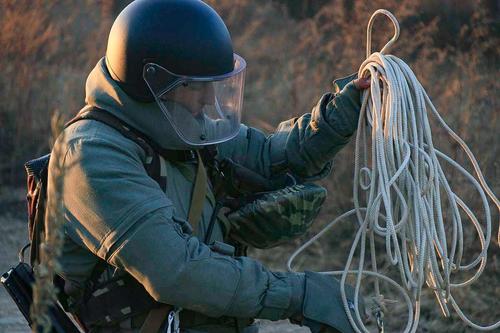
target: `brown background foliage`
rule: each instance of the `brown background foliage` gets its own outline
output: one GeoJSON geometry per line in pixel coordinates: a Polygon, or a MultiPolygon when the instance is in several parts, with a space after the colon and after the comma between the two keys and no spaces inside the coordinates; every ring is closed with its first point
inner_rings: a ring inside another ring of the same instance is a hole
{"type": "MultiPolygon", "coordinates": [[[[323,93],[330,90],[332,80],[356,71],[365,57],[365,28],[371,13],[378,8],[390,9],[397,17],[401,26],[401,35],[392,52],[410,65],[448,123],[470,145],[494,191],[498,194],[500,189],[499,174],[500,170],[499,109],[500,9],[497,0],[434,1],[430,0],[375,0],[369,1],[329,0],[209,0],[210,4],[220,13],[231,31],[236,51],[248,61],[244,109],[244,122],[270,132],[281,121],[307,112],[323,93]]],[[[0,187],[23,186],[23,162],[49,151],[50,119],[55,112],[69,118],[83,106],[85,78],[95,64],[105,53],[107,34],[114,18],[129,1],[105,0],[70,1],[28,0],[0,0],[0,187]]],[[[337,156],[335,172],[321,184],[328,188],[330,195],[321,217],[331,217],[351,207],[352,152],[354,147],[351,143],[337,156]]],[[[500,297],[499,285],[495,278],[500,272],[497,249],[493,248],[486,283],[463,293],[459,300],[467,303],[466,312],[485,322],[500,317],[500,310],[489,307],[500,297]]],[[[347,226],[339,228],[335,237],[310,251],[316,260],[306,268],[332,268],[341,266],[342,256],[331,254],[341,248],[344,252],[350,242],[352,229],[347,226]]],[[[464,331],[462,322],[441,320],[431,299],[425,302],[421,331],[464,331]]],[[[442,130],[435,128],[434,137],[438,147],[468,167],[461,152],[442,130]]],[[[255,255],[273,267],[283,268],[283,255],[291,251],[293,245],[282,247],[271,254],[254,251],[255,255]]],[[[375,25],[375,49],[380,48],[393,31],[386,20],[378,20],[375,25]]],[[[453,187],[466,199],[474,199],[474,193],[461,187],[465,180],[450,169],[453,187]]],[[[468,242],[477,251],[477,239],[471,236],[468,242]]]]}

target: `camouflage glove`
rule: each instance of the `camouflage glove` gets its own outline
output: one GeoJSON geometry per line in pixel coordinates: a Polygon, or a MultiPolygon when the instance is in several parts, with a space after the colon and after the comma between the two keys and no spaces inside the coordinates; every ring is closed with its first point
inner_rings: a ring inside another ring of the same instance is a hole
{"type": "Polygon", "coordinates": [[[244,205],[226,215],[227,223],[230,229],[229,237],[243,244],[257,248],[270,248],[292,240],[303,235],[308,229],[318,214],[325,200],[327,192],[325,188],[312,183],[305,183],[289,186],[279,190],[263,193],[244,205]]]}
{"type": "MultiPolygon", "coordinates": [[[[345,312],[340,291],[340,282],[332,276],[311,272],[305,272],[305,290],[302,313],[302,319],[301,324],[310,328],[312,333],[348,333],[355,332],[351,325],[345,312]]],[[[356,318],[354,307],[354,289],[346,284],[346,293],[351,315],[356,318]]],[[[362,317],[365,313],[364,301],[360,297],[359,304],[359,311],[362,317]]],[[[295,316],[296,319],[301,316],[295,316]]]]}

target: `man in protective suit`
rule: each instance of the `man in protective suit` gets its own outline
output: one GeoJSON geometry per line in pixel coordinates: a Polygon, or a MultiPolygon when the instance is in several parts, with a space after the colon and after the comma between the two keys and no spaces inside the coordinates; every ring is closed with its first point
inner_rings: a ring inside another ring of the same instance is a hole
{"type": "MultiPolygon", "coordinates": [[[[312,272],[298,273],[271,271],[255,260],[244,256],[245,245],[255,245],[256,239],[264,238],[262,247],[272,247],[274,235],[268,226],[241,213],[250,201],[253,210],[257,201],[263,206],[269,198],[291,195],[297,206],[304,208],[302,192],[309,189],[322,200],[325,192],[306,184],[327,175],[332,167],[332,158],[349,140],[356,128],[360,106],[360,89],[368,87],[367,80],[346,81],[336,94],[326,93],[309,114],[282,123],[270,137],[240,123],[246,62],[233,51],[231,38],[223,21],[212,8],[199,0],[136,0],[125,8],[116,19],[110,32],[106,54],[91,72],[86,83],[86,106],[80,114],[101,110],[122,124],[122,128],[139,134],[132,139],[104,121],[84,117],[68,126],[55,145],[49,166],[48,205],[56,198],[55,163],[63,165],[64,188],[62,194],[65,224],[60,276],[64,279],[64,303],[90,332],[185,332],[194,333],[257,332],[251,321],[255,318],[275,320],[286,319],[309,327],[312,332],[353,332],[340,297],[338,280],[312,272]],[[159,167],[156,180],[147,169],[156,156],[159,167]],[[258,192],[278,191],[264,199],[255,199],[252,187],[258,192]],[[255,230],[257,236],[241,230],[255,230]],[[237,188],[228,194],[227,188],[237,188]],[[152,144],[140,145],[141,140],[152,144]]],[[[354,314],[356,304],[348,292],[349,310],[354,314]]],[[[272,231],[274,217],[263,214],[272,231]]],[[[285,218],[280,223],[294,220],[285,218]]]]}

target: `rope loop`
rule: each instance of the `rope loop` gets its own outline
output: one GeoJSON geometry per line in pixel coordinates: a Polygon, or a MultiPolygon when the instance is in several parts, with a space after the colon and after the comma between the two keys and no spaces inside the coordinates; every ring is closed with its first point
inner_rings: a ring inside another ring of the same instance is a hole
{"type": "Polygon", "coordinates": [[[372,47],[371,43],[372,35],[372,29],[375,18],[379,15],[384,15],[390,19],[394,27],[394,35],[385,45],[378,53],[385,54],[392,45],[396,42],[399,37],[400,31],[399,23],[395,16],[389,11],[385,9],[377,9],[373,14],[369,20],[367,28],[367,40],[366,57],[369,58],[372,53],[371,49],[372,47]]]}

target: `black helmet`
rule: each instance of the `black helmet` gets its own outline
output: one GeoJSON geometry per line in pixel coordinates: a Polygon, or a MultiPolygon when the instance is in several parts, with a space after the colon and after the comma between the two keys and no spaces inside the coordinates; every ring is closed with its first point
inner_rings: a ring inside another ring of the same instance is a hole
{"type": "Polygon", "coordinates": [[[179,76],[194,76],[198,77],[222,75],[233,71],[234,67],[233,47],[230,35],[222,19],[211,7],[199,0],[136,0],[127,6],[116,19],[110,31],[106,54],[106,64],[111,76],[126,93],[133,98],[140,101],[154,101],[153,96],[143,77],[143,68],[148,63],[154,63],[179,76]]]}

